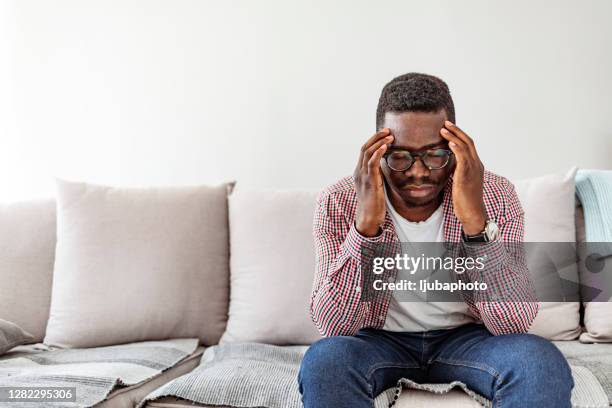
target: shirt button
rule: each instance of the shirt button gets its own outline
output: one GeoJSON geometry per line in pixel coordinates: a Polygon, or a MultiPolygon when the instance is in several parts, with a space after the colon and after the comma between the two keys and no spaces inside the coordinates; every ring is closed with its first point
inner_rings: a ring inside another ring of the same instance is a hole
{"type": "Polygon", "coordinates": [[[378,317],[379,320],[384,320],[385,318],[385,317],[381,315],[381,316],[378,317]]]}
{"type": "Polygon", "coordinates": [[[355,286],[355,291],[358,292],[362,291],[361,290],[361,287],[357,286],[356,288],[355,286]]]}

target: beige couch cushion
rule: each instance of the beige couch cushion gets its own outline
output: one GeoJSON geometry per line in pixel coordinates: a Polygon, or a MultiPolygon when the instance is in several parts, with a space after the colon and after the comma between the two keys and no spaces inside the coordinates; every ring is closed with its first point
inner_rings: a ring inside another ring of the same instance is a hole
{"type": "Polygon", "coordinates": [[[49,310],[56,239],[56,224],[55,199],[46,199],[0,205],[0,318],[13,322],[33,335],[35,342],[41,342],[44,336],[49,310]]]}
{"type": "MultiPolygon", "coordinates": [[[[576,239],[575,212],[575,185],[574,178],[577,169],[573,168],[565,174],[555,174],[518,181],[514,183],[520,200],[525,212],[525,241],[539,243],[574,243],[576,239]]],[[[580,302],[541,302],[539,312],[531,327],[530,332],[553,340],[569,340],[576,339],[580,334],[580,302]]],[[[565,271],[563,276],[569,276],[573,281],[578,282],[578,273],[576,265],[565,271]]],[[[550,250],[548,254],[555,256],[563,256],[563,254],[553,254],[564,246],[554,247],[545,244],[543,248],[550,250]]],[[[530,266],[537,265],[539,260],[531,258],[530,266]]],[[[539,255],[534,251],[529,251],[530,255],[539,255]]],[[[576,289],[575,297],[579,295],[576,289]]]]}
{"type": "Polygon", "coordinates": [[[203,344],[216,344],[224,329],[227,315],[228,277],[227,185],[213,187],[119,188],[58,180],[57,215],[58,219],[57,246],[50,316],[44,341],[48,344],[66,347],[92,347],[141,341],[174,338],[198,337],[203,344]]]}
{"type": "MultiPolygon", "coordinates": [[[[456,389],[442,395],[420,390],[404,390],[393,407],[398,408],[429,408],[433,407],[444,408],[479,408],[482,406],[464,392],[456,389]]],[[[230,407],[202,405],[173,397],[166,397],[156,401],[148,402],[145,408],[181,408],[185,406],[207,408],[232,408],[230,407]]]]}
{"type": "MultiPolygon", "coordinates": [[[[584,302],[584,327],[585,331],[580,335],[580,341],[586,343],[591,343],[612,342],[612,298],[605,302],[584,302]]],[[[591,275],[586,269],[585,260],[588,255],[588,248],[583,244],[587,242],[586,237],[584,214],[582,206],[578,203],[576,210],[577,214],[577,239],[579,243],[579,255],[582,261],[579,265],[582,270],[583,277],[591,275]]],[[[608,257],[604,261],[603,271],[612,271],[612,258],[608,257]]]]}
{"type": "Polygon", "coordinates": [[[309,344],[320,337],[309,316],[309,298],[315,266],[312,224],[317,192],[286,192],[244,191],[238,186],[229,197],[231,264],[231,295],[228,326],[220,342],[239,341],[249,341],[280,345],[291,344],[309,344]]]}
{"type": "Polygon", "coordinates": [[[584,319],[585,332],[580,335],[580,341],[586,343],[612,342],[612,305],[611,300],[607,302],[585,302],[584,319]]]}

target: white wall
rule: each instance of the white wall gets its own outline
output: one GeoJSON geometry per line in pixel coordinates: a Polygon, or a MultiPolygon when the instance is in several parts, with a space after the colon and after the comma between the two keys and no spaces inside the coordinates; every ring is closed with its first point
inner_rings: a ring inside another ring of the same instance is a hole
{"type": "Polygon", "coordinates": [[[53,194],[53,176],[93,182],[132,185],[217,183],[231,178],[254,188],[318,188],[352,172],[359,146],[374,131],[376,106],[382,85],[395,76],[412,70],[436,74],[447,81],[454,97],[458,123],[473,136],[486,167],[513,178],[564,170],[573,165],[592,168],[612,168],[612,30],[610,1],[327,1],[66,1],[16,1],[0,2],[0,200],[53,194]]]}

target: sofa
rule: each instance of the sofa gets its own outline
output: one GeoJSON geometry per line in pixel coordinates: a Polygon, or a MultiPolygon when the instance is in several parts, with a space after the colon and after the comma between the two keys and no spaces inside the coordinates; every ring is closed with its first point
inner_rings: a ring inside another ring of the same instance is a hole
{"type": "MultiPolygon", "coordinates": [[[[312,232],[312,219],[318,191],[253,191],[235,182],[214,186],[150,187],[114,187],[59,179],[56,198],[0,204],[0,318],[19,327],[30,336],[0,356],[0,387],[19,378],[21,371],[10,367],[18,359],[27,366],[57,364],[58,358],[44,360],[48,353],[70,357],[71,371],[80,373],[90,361],[77,357],[93,350],[122,352],[122,362],[97,361],[114,384],[95,407],[151,407],[214,406],[169,395],[142,402],[151,392],[197,369],[205,352],[221,344],[256,343],[281,347],[306,346],[321,338],[309,316],[309,305],[315,267],[312,232]],[[145,369],[137,366],[139,356],[147,346],[157,354],[168,351],[167,363],[145,369]],[[135,357],[128,358],[131,346],[135,357]]],[[[610,406],[612,367],[612,308],[608,302],[583,302],[577,285],[575,296],[565,301],[544,302],[530,332],[553,340],[565,354],[581,350],[581,356],[597,356],[611,365],[582,377],[572,401],[575,405],[610,406]]],[[[582,206],[575,198],[575,168],[568,172],[514,181],[526,214],[526,241],[577,243],[586,241],[582,206]]],[[[457,386],[438,393],[414,387],[403,391],[395,407],[476,407],[480,404],[457,386]]],[[[580,282],[583,254],[571,254],[577,261],[564,272],[580,282]]],[[[569,360],[579,367],[581,359],[569,360]]]]}

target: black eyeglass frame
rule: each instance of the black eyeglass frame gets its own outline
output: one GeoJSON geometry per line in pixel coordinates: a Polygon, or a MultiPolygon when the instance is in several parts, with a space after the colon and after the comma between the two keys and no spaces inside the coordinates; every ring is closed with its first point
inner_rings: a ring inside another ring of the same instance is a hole
{"type": "Polygon", "coordinates": [[[445,167],[449,164],[454,153],[448,149],[439,148],[416,152],[411,152],[406,149],[402,148],[395,147],[391,147],[382,155],[385,161],[391,170],[399,172],[403,172],[409,170],[415,163],[417,158],[420,158],[422,163],[430,170],[436,170],[441,169],[445,167]],[[398,170],[393,168],[389,163],[388,158],[391,154],[398,151],[401,152],[405,152],[410,159],[412,160],[408,167],[402,170],[398,170]],[[448,154],[446,162],[442,166],[438,167],[433,167],[426,164],[426,158],[429,152],[434,151],[439,151],[442,150],[448,154]]]}

